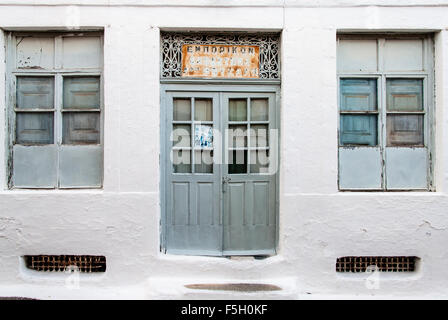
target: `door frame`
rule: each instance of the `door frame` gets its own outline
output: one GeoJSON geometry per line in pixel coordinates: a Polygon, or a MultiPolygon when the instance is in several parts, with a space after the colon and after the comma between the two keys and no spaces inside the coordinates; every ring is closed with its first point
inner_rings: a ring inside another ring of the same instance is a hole
{"type": "Polygon", "coordinates": [[[280,82],[275,81],[263,82],[247,82],[243,81],[233,82],[222,82],[218,83],[211,81],[165,81],[161,83],[160,88],[160,148],[159,152],[160,184],[160,204],[159,233],[159,248],[160,252],[166,254],[166,218],[167,200],[166,193],[167,157],[169,157],[169,151],[166,142],[168,132],[167,127],[167,115],[166,111],[168,104],[167,97],[167,93],[172,92],[215,92],[219,93],[223,92],[254,93],[271,93],[275,94],[276,118],[275,122],[278,132],[278,146],[277,144],[278,166],[275,181],[276,185],[275,192],[276,229],[275,234],[275,252],[278,253],[279,241],[279,200],[281,156],[281,120],[280,122],[281,111],[280,82]]]}

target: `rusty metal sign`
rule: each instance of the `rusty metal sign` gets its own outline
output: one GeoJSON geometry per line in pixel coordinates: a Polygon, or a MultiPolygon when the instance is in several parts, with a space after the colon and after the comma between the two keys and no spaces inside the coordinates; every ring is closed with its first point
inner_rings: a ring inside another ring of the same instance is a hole
{"type": "Polygon", "coordinates": [[[182,77],[196,77],[219,78],[259,78],[259,47],[246,45],[203,45],[187,44],[182,46],[182,77]]]}

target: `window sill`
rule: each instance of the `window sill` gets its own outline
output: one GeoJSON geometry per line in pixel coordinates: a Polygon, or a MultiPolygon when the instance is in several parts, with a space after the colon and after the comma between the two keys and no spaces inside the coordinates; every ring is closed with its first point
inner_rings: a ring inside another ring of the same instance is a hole
{"type": "Polygon", "coordinates": [[[81,194],[103,194],[105,189],[101,188],[93,188],[71,189],[51,189],[35,188],[31,188],[25,189],[27,188],[19,189],[7,189],[0,191],[0,194],[68,194],[72,193],[81,194]]]}
{"type": "Polygon", "coordinates": [[[370,190],[338,190],[337,194],[342,196],[359,195],[368,195],[377,196],[381,195],[388,196],[395,196],[399,195],[406,196],[429,196],[427,197],[436,196],[446,196],[446,193],[427,190],[370,190]]]}

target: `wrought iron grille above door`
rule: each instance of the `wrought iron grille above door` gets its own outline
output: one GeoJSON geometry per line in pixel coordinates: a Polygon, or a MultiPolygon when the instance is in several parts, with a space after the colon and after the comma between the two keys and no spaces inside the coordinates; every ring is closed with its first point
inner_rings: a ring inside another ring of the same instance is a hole
{"type": "Polygon", "coordinates": [[[161,79],[171,79],[182,78],[182,47],[187,44],[200,45],[217,45],[256,46],[259,48],[259,66],[258,79],[275,80],[280,80],[280,35],[277,33],[218,33],[208,33],[190,32],[186,33],[178,32],[161,32],[161,79]]]}

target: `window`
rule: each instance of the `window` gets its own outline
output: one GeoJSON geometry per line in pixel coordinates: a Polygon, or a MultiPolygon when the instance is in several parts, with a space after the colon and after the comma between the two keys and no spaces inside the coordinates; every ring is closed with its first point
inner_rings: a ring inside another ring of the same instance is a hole
{"type": "Polygon", "coordinates": [[[59,34],[33,33],[28,34],[10,33],[8,37],[8,93],[10,140],[10,170],[9,187],[14,188],[97,188],[102,186],[102,112],[102,35],[97,33],[69,34],[59,34]]]}
{"type": "Polygon", "coordinates": [[[432,169],[431,156],[432,138],[433,80],[433,46],[432,37],[424,35],[411,36],[338,35],[338,42],[339,130],[339,190],[432,190],[432,169]]]}

